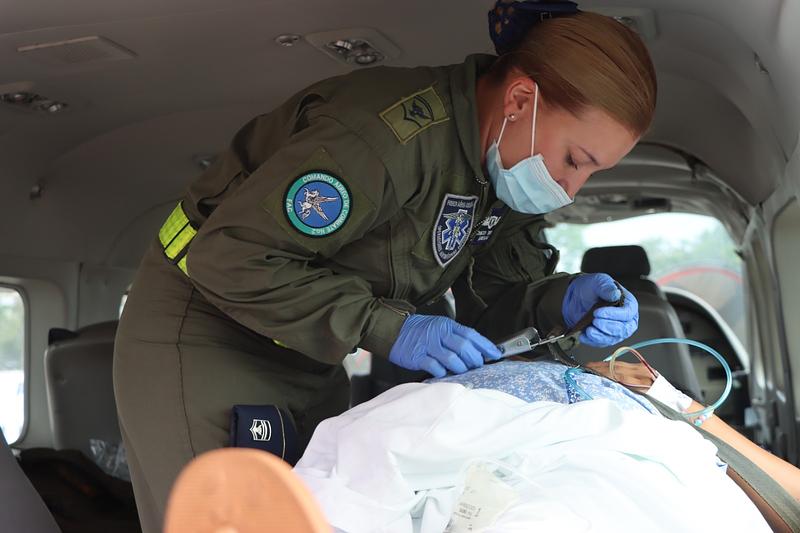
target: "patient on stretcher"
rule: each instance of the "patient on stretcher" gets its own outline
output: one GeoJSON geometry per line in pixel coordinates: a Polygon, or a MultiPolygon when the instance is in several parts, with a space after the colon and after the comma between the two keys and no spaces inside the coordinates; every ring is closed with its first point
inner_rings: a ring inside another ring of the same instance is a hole
{"type": "MultiPolygon", "coordinates": [[[[322,423],[295,470],[311,489],[332,526],[339,531],[533,531],[688,531],[693,530],[770,531],[768,524],[744,492],[725,473],[725,466],[716,455],[716,448],[685,423],[665,419],[647,398],[603,377],[575,370],[559,363],[508,360],[458,375],[395,387],[376,398],[322,423]],[[725,513],[708,513],[713,508],[726,509],[725,513]]],[[[740,450],[800,500],[800,470],[764,451],[712,415],[702,426],[740,450]]],[[[653,381],[642,364],[617,363],[615,378],[646,391],[653,381]]],[[[587,365],[596,373],[608,375],[608,363],[587,365]]],[[[690,410],[702,409],[695,401],[690,410]]]]}

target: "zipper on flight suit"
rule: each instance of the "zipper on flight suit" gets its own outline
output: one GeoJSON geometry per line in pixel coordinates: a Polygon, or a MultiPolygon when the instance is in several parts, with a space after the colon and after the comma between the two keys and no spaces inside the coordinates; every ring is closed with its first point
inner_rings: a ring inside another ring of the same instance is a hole
{"type": "Polygon", "coordinates": [[[411,314],[411,312],[401,309],[390,304],[386,302],[383,298],[379,298],[379,303],[390,310],[396,313],[405,318],[408,318],[411,314]]]}
{"type": "MultiPolygon", "coordinates": [[[[476,215],[478,211],[482,211],[485,206],[480,205],[483,203],[485,194],[487,190],[489,184],[488,180],[485,179],[478,175],[475,175],[475,180],[481,185],[481,189],[479,193],[478,202],[478,209],[476,209],[476,215]]],[[[470,243],[480,227],[480,223],[473,224],[469,237],[465,246],[469,246],[469,242],[470,243]]],[[[479,217],[481,222],[484,217],[479,217]]]]}

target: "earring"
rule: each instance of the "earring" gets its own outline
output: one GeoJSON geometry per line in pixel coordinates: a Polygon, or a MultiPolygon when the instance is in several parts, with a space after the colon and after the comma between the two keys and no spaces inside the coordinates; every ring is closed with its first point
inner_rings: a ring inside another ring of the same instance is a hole
{"type": "Polygon", "coordinates": [[[508,118],[510,121],[515,121],[516,119],[516,115],[512,113],[512,114],[509,115],[508,118]]]}

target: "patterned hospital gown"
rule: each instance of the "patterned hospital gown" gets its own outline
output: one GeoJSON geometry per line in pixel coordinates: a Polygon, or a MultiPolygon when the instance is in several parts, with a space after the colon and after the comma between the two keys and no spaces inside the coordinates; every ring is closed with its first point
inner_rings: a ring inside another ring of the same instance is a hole
{"type": "Polygon", "coordinates": [[[549,401],[563,403],[573,403],[587,399],[607,398],[615,401],[622,408],[628,410],[639,410],[643,409],[660,416],[660,414],[647,399],[608,379],[589,373],[571,372],[572,380],[565,378],[565,374],[570,367],[553,361],[520,361],[507,360],[485,366],[461,374],[426,380],[430,383],[439,382],[458,383],[470,388],[485,388],[499,390],[529,402],[540,401],[549,401]]]}

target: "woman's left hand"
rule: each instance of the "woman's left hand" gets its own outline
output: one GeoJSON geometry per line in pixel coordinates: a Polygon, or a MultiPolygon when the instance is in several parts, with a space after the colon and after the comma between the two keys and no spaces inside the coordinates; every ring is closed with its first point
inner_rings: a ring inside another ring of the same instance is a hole
{"type": "Polygon", "coordinates": [[[595,372],[618,382],[628,385],[642,386],[643,392],[646,392],[654,382],[653,376],[645,365],[639,362],[635,363],[631,363],[615,361],[614,368],[614,376],[611,375],[609,362],[601,361],[586,363],[585,366],[595,372]]]}

